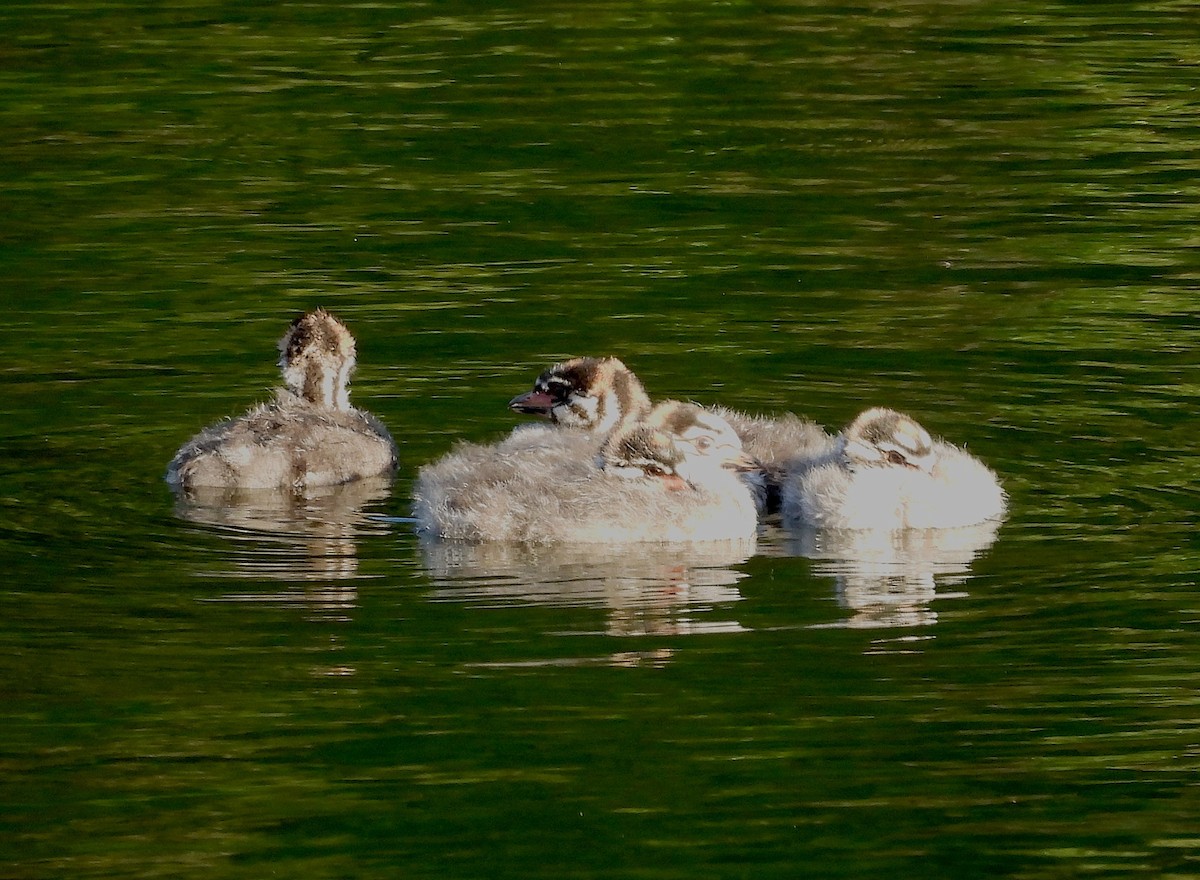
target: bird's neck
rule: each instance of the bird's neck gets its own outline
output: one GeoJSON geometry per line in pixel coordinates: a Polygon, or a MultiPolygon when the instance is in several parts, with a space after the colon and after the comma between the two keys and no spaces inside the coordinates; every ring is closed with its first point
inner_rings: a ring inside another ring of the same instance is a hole
{"type": "Polygon", "coordinates": [[[314,405],[344,411],[350,410],[348,382],[353,363],[332,364],[317,362],[290,365],[284,369],[284,379],[289,390],[314,405]]]}

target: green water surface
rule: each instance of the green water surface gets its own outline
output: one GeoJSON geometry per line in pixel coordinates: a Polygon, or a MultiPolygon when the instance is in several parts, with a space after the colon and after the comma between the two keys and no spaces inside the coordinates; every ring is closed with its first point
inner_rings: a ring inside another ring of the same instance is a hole
{"type": "Polygon", "coordinates": [[[1183,877],[1200,875],[1200,611],[1196,577],[1200,23],[1194,3],[710,2],[80,3],[12,2],[0,9],[0,435],[0,876],[16,878],[406,878],[1183,877]],[[1012,515],[993,539],[928,560],[824,552],[773,526],[750,551],[484,549],[445,552],[421,546],[405,519],[415,469],[461,438],[497,438],[516,422],[504,404],[556,358],[618,354],[657,396],[803,414],[836,429],[869,404],[899,407],[994,466],[1012,497],[1012,515]],[[277,510],[177,507],[161,476],[174,450],[202,426],[264,398],[275,381],[274,343],[295,313],[319,304],[339,314],[359,338],[354,400],[389,425],[402,448],[398,480],[277,510]]]}

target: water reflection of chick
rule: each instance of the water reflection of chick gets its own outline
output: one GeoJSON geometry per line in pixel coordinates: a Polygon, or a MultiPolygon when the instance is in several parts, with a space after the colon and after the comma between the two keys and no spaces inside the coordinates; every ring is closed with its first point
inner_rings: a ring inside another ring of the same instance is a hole
{"type": "MultiPolygon", "coordinates": [[[[391,477],[378,476],[336,486],[312,488],[303,491],[222,489],[195,487],[179,494],[175,513],[183,519],[212,528],[231,542],[231,569],[219,575],[310,584],[320,582],[353,580],[358,574],[357,542],[363,535],[385,531],[386,527],[370,517],[366,508],[387,498],[391,488],[391,477]]],[[[227,600],[260,601],[298,601],[312,604],[353,605],[355,597],[353,586],[307,587],[281,596],[277,593],[228,595],[227,600]]]]}
{"type": "Polygon", "coordinates": [[[971,575],[970,564],[991,546],[997,537],[998,523],[988,522],[972,526],[948,529],[875,530],[805,529],[790,532],[786,546],[790,552],[815,560],[813,574],[834,577],[839,603],[854,614],[840,625],[852,627],[887,627],[931,625],[937,621],[937,613],[930,607],[933,600],[950,596],[937,588],[964,583],[971,575]]]}
{"type": "Polygon", "coordinates": [[[260,405],[239,417],[212,425],[181,447],[167,467],[166,479],[173,489],[199,487],[277,488],[292,487],[301,489],[336,484],[395,471],[396,447],[388,431],[374,416],[350,406],[348,382],[356,363],[355,341],[343,323],[320,308],[296,319],[279,343],[281,369],[285,387],[277,390],[275,400],[260,405]]]}
{"type": "Polygon", "coordinates": [[[596,545],[528,545],[427,540],[420,545],[424,566],[434,585],[433,599],[486,606],[527,604],[560,607],[603,608],[607,614],[605,633],[616,636],[675,635],[742,631],[737,621],[719,618],[721,608],[742,599],[735,585],[746,575],[734,568],[755,553],[754,540],[640,545],[636,553],[596,545]]]}
{"type": "Polygon", "coordinates": [[[259,490],[194,488],[178,493],[176,515],[225,539],[229,549],[221,568],[202,575],[242,582],[240,587],[210,598],[208,602],[233,603],[243,606],[294,609],[322,625],[310,672],[317,677],[346,677],[356,675],[356,668],[345,663],[340,627],[351,619],[358,604],[359,542],[364,535],[390,532],[390,527],[367,511],[388,497],[391,490],[391,474],[333,486],[291,490],[259,490]]]}

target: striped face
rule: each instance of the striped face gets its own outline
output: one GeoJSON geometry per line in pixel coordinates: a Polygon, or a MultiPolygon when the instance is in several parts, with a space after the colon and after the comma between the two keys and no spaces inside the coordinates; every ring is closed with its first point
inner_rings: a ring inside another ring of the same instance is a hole
{"type": "Polygon", "coordinates": [[[665,480],[670,488],[703,487],[712,481],[712,475],[722,470],[747,471],[757,469],[759,464],[743,451],[738,436],[725,420],[694,404],[666,401],[657,406],[644,421],[631,428],[616,432],[606,443],[600,457],[605,469],[627,477],[657,477],[665,480]]]}
{"type": "Polygon", "coordinates": [[[296,319],[279,342],[280,358],[278,364],[281,369],[286,386],[294,393],[312,403],[342,410],[349,410],[348,382],[356,362],[355,341],[345,325],[323,309],[317,309],[296,319]]]}
{"type": "Polygon", "coordinates": [[[681,456],[681,462],[676,470],[693,484],[703,482],[703,474],[719,469],[747,472],[758,469],[761,465],[743,450],[741,440],[731,426],[721,417],[695,404],[677,404],[663,407],[664,426],[681,456]]]}
{"type": "Polygon", "coordinates": [[[844,432],[844,452],[847,463],[852,469],[856,467],[899,467],[931,472],[936,458],[931,437],[923,427],[909,416],[885,408],[872,408],[860,414],[844,432]]]}
{"type": "Polygon", "coordinates": [[[649,401],[639,379],[617,358],[584,358],[573,359],[556,364],[542,373],[535,382],[533,390],[513,398],[509,404],[510,408],[520,413],[545,416],[558,425],[596,432],[607,432],[621,422],[637,418],[650,409],[649,401]]]}
{"type": "Polygon", "coordinates": [[[608,472],[627,479],[659,479],[668,489],[687,489],[687,483],[676,471],[683,457],[668,435],[661,430],[645,424],[640,424],[631,429],[617,433],[607,441],[601,453],[601,465],[608,472]]]}

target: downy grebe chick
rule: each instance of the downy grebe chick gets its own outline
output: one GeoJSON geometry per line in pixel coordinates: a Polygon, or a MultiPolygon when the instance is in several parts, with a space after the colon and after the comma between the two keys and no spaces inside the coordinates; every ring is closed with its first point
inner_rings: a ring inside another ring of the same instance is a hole
{"type": "Polygon", "coordinates": [[[579,357],[558,363],[545,370],[537,379],[532,390],[513,398],[508,405],[516,412],[543,416],[559,426],[582,428],[594,433],[606,433],[622,422],[628,422],[645,416],[651,410],[651,402],[638,378],[616,357],[579,357]]]}
{"type": "Polygon", "coordinates": [[[251,489],[292,487],[297,489],[333,485],[380,474],[391,474],[396,466],[396,446],[386,428],[373,416],[350,406],[348,383],[356,364],[355,340],[343,323],[321,308],[298,317],[279,342],[279,362],[285,387],[276,390],[275,400],[258,405],[242,416],[210,426],[181,447],[167,467],[166,480],[175,489],[202,487],[251,489]]]}
{"type": "Polygon", "coordinates": [[[720,416],[695,404],[669,400],[659,404],[642,420],[609,435],[601,449],[597,462],[606,471],[632,479],[658,478],[674,489],[699,489],[713,485],[733,472],[751,472],[759,467],[758,462],[744,450],[740,439],[730,424],[720,416]]]}
{"type": "Polygon", "coordinates": [[[806,462],[797,462],[789,473],[781,491],[784,520],[824,528],[874,529],[955,528],[1001,518],[1006,510],[1006,496],[994,473],[975,457],[948,443],[933,440],[925,429],[911,417],[889,409],[875,408],[863,412],[843,431],[829,455],[806,462]]]}
{"type": "MultiPolygon", "coordinates": [[[[590,476],[605,436],[617,427],[635,422],[650,411],[650,402],[637,378],[617,358],[576,358],[553,365],[539,376],[533,389],[512,399],[509,405],[514,411],[545,416],[547,424],[522,424],[498,442],[488,444],[460,442],[437,462],[423,467],[416,488],[421,500],[416,509],[429,512],[423,530],[435,535],[480,540],[536,540],[532,538],[508,538],[505,524],[483,526],[483,514],[473,508],[490,505],[492,486],[511,484],[526,488],[570,483],[590,476]],[[438,503],[447,502],[453,508],[436,514],[438,503]],[[478,495],[487,500],[466,501],[478,495]]],[[[517,504],[496,489],[500,505],[517,504]]]]}
{"type": "Polygon", "coordinates": [[[586,458],[532,456],[524,448],[505,454],[492,447],[461,446],[437,462],[421,468],[415,490],[414,514],[419,531],[436,537],[472,541],[506,541],[532,544],[689,541],[744,539],[756,535],[757,513],[750,492],[735,471],[755,466],[726,422],[695,405],[668,401],[655,408],[645,421],[611,434],[596,457],[586,458]]]}

